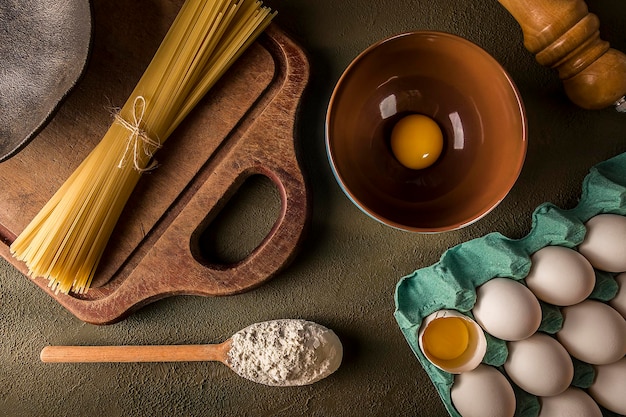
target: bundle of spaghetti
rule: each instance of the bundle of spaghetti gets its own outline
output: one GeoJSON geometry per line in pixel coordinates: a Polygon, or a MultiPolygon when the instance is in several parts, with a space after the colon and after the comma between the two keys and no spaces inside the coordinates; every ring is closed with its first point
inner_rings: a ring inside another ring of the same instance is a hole
{"type": "Polygon", "coordinates": [[[43,277],[49,280],[48,286],[57,293],[83,293],[89,288],[104,250],[124,207],[143,172],[154,168],[153,155],[206,93],[267,26],[276,14],[257,0],[186,0],[150,63],[125,104],[115,115],[115,119],[102,139],[21,233],[9,248],[14,256],[25,263],[31,277],[43,277]]]}

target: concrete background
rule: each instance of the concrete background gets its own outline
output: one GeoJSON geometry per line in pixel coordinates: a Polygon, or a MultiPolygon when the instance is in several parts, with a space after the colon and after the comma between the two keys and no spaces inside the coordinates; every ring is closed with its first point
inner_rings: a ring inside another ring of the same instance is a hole
{"type": "MultiPolygon", "coordinates": [[[[515,239],[529,232],[532,210],[546,200],[564,208],[573,207],[579,197],[582,180],[592,165],[626,151],[626,117],[610,109],[592,112],[578,109],[566,99],[556,73],[538,65],[523,47],[520,27],[496,1],[428,0],[266,1],[280,13],[276,21],[309,52],[313,75],[302,105],[298,145],[314,192],[313,225],[302,251],[290,267],[268,283],[249,293],[226,298],[174,297],[151,304],[120,323],[99,327],[79,321],[4,261],[0,259],[0,416],[31,416],[417,416],[442,417],[447,415],[434,388],[411,352],[393,318],[393,294],[397,280],[415,269],[433,264],[446,249],[495,230],[515,239]],[[396,33],[416,29],[443,30],[462,36],[485,48],[509,71],[519,88],[527,110],[530,144],[524,170],[508,197],[489,216],[463,230],[440,235],[418,235],[392,230],[368,218],[349,202],[334,181],[324,152],[324,113],[334,84],[351,59],[372,43],[396,33]],[[219,363],[137,364],[41,364],[38,353],[45,345],[171,344],[220,342],[250,323],[277,318],[305,318],[333,328],[345,344],[345,360],[339,371],[324,381],[302,388],[273,388],[247,382],[219,363]]],[[[215,247],[225,258],[241,256],[240,252],[259,240],[265,226],[273,221],[278,203],[277,194],[266,181],[255,181],[236,199],[222,221],[225,237],[215,247]]],[[[619,50],[626,51],[626,4],[613,0],[589,0],[589,8],[600,16],[603,37],[619,50]]],[[[100,23],[107,15],[95,15],[96,40],[100,23]]],[[[111,7],[123,7],[127,0],[116,0],[111,7]]],[[[140,0],[146,8],[158,0],[140,0]]]]}

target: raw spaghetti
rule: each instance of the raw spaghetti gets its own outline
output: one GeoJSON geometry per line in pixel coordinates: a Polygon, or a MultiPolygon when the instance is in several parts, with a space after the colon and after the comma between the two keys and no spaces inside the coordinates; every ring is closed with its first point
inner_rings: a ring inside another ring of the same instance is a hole
{"type": "Polygon", "coordinates": [[[142,172],[154,168],[153,155],[204,95],[266,27],[276,14],[257,0],[186,0],[152,60],[129,98],[100,142],[85,159],[11,245],[11,253],[28,267],[30,276],[47,278],[51,289],[58,293],[83,293],[89,288],[99,261],[115,225],[142,172]]]}

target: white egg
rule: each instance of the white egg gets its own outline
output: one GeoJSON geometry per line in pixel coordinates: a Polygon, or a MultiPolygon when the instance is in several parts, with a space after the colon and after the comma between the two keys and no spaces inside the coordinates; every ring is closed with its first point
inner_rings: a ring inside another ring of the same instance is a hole
{"type": "Polygon", "coordinates": [[[536,333],[527,339],[508,343],[509,354],[504,366],[505,371],[514,383],[527,392],[537,396],[551,396],[560,394],[567,389],[573,378],[574,370],[572,360],[563,346],[555,339],[543,333],[536,333]]]}
{"type": "Polygon", "coordinates": [[[595,366],[594,368],[596,372],[595,378],[593,384],[589,387],[588,391],[595,401],[607,409],[619,414],[626,415],[626,356],[614,364],[595,366]]]}
{"type": "Polygon", "coordinates": [[[626,354],[626,320],[615,310],[608,305],[598,301],[586,300],[576,305],[562,308],[563,320],[563,326],[556,336],[560,343],[564,346],[571,356],[587,363],[601,365],[615,362],[626,354]]]}
{"type": "Polygon", "coordinates": [[[559,306],[573,305],[586,299],[594,289],[595,283],[595,271],[587,259],[575,250],[560,246],[547,246],[534,253],[531,257],[531,268],[525,280],[528,287],[540,300],[559,306]]]}
{"type": "Polygon", "coordinates": [[[477,288],[477,297],[472,312],[476,320],[485,331],[498,338],[508,341],[520,340],[528,337],[536,332],[541,322],[541,308],[537,299],[528,288],[513,279],[505,278],[494,278],[477,288]]]}
{"type": "Polygon", "coordinates": [[[456,376],[451,391],[451,399],[453,405],[462,417],[513,417],[516,407],[516,401],[513,389],[504,375],[495,368],[488,365],[481,364],[472,371],[462,373],[456,376]]]}
{"type": "Polygon", "coordinates": [[[608,303],[626,319],[626,273],[621,273],[615,277],[619,287],[617,294],[613,299],[608,303]]]}
{"type": "Polygon", "coordinates": [[[586,257],[593,266],[598,269],[610,272],[626,272],[626,243],[626,217],[614,214],[601,214],[590,219],[585,225],[587,229],[586,235],[583,241],[578,248],[581,254],[586,257]]]}
{"type": "Polygon", "coordinates": [[[602,413],[599,407],[593,399],[582,390],[578,388],[570,387],[560,394],[555,396],[545,397],[539,397],[541,408],[538,417],[602,417],[602,413]]]}

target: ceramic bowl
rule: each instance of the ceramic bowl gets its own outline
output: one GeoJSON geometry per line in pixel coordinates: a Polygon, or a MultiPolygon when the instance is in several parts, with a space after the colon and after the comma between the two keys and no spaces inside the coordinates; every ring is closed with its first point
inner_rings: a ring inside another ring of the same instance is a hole
{"type": "Polygon", "coordinates": [[[0,162],[11,157],[28,144],[33,137],[47,124],[83,74],[90,53],[92,34],[92,14],[89,0],[68,1],[46,0],[21,0],[0,3],[0,110],[0,162]]]}
{"type": "Polygon", "coordinates": [[[491,211],[507,194],[519,176],[527,150],[527,128],[524,107],[519,93],[511,78],[493,57],[470,41],[448,33],[419,31],[397,35],[373,45],[360,54],[348,67],[339,80],[331,96],[326,118],[326,146],[333,173],[344,192],[362,211],[386,225],[409,231],[431,233],[459,229],[476,221],[491,211]],[[435,120],[443,132],[444,147],[441,155],[433,165],[417,170],[406,168],[395,159],[390,148],[390,133],[396,121],[409,114],[423,114],[435,120]]]}

